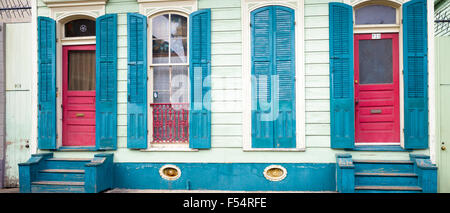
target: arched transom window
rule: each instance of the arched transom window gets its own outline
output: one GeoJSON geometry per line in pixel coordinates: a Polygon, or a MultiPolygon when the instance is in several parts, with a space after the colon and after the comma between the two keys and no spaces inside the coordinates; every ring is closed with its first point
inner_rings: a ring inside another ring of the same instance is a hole
{"type": "Polygon", "coordinates": [[[397,24],[396,21],[396,9],[392,7],[384,5],[368,5],[363,7],[362,7],[355,10],[355,23],[356,25],[377,24],[397,24]]]}

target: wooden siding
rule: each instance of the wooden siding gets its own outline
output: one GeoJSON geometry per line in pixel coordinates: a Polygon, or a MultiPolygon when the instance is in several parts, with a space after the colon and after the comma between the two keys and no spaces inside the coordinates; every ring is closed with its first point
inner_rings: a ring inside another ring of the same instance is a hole
{"type": "Polygon", "coordinates": [[[242,124],[238,121],[242,121],[242,99],[241,62],[242,64],[241,53],[242,49],[241,42],[241,25],[241,13],[240,9],[241,5],[240,0],[230,0],[226,1],[214,0],[198,0],[198,9],[211,8],[212,20],[211,45],[212,53],[211,70],[212,76],[211,81],[212,91],[211,89],[212,101],[212,125],[211,129],[212,133],[212,149],[221,147],[238,148],[242,148],[242,124]]]}
{"type": "Polygon", "coordinates": [[[328,22],[328,1],[305,0],[304,8],[305,12],[305,85],[306,125],[306,148],[326,148],[330,147],[330,123],[329,82],[329,55],[328,22]]]}
{"type": "Polygon", "coordinates": [[[29,145],[31,130],[31,125],[30,121],[31,113],[31,94],[30,90],[31,84],[31,79],[27,77],[31,75],[32,64],[31,61],[32,56],[31,51],[27,51],[31,44],[31,23],[16,23],[12,24],[6,24],[6,42],[5,46],[6,50],[5,54],[6,70],[6,88],[5,92],[6,96],[6,127],[5,182],[5,187],[17,187],[19,175],[17,164],[29,160],[30,149],[25,146],[29,145]]]}

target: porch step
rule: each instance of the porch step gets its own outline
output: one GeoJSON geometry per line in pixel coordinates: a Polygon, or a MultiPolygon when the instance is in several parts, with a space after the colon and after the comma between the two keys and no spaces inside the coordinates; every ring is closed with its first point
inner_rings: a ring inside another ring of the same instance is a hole
{"type": "Polygon", "coordinates": [[[435,184],[433,179],[433,170],[428,173],[422,172],[425,171],[414,164],[423,164],[431,169],[435,169],[429,160],[419,161],[415,159],[429,159],[428,156],[410,154],[410,160],[380,160],[352,159],[351,154],[343,153],[345,154],[338,154],[336,159],[337,165],[337,186],[338,192],[349,193],[420,193],[433,191],[430,185],[435,184]],[[424,176],[426,176],[425,180],[429,180],[430,183],[425,183],[424,176]]]}
{"type": "Polygon", "coordinates": [[[401,187],[406,186],[417,186],[418,184],[418,177],[416,174],[412,173],[355,173],[355,185],[363,186],[367,185],[386,186],[397,186],[401,187]]]}
{"type": "Polygon", "coordinates": [[[84,175],[85,171],[80,169],[43,169],[45,170],[40,170],[37,177],[37,180],[58,181],[80,181],[80,182],[84,181],[84,175]]]}
{"type": "Polygon", "coordinates": [[[84,182],[64,181],[35,181],[37,182],[32,182],[33,185],[60,185],[77,186],[84,186],[84,182]]]}
{"type": "Polygon", "coordinates": [[[422,188],[417,186],[355,186],[355,192],[358,193],[418,193],[422,192],[422,188]]]}
{"type": "Polygon", "coordinates": [[[61,169],[66,170],[68,169],[73,170],[84,170],[84,166],[87,162],[88,163],[93,159],[85,158],[50,158],[46,160],[46,169],[61,169]]]}
{"type": "Polygon", "coordinates": [[[85,164],[89,163],[93,159],[87,158],[48,158],[38,172],[36,177],[36,181],[31,183],[31,191],[34,192],[84,192],[85,190],[84,186],[85,182],[85,164]]]}
{"type": "Polygon", "coordinates": [[[353,160],[353,162],[355,166],[355,173],[386,173],[390,174],[395,173],[412,173],[413,171],[413,167],[414,165],[412,161],[406,160],[405,161],[393,160],[353,160]]]}
{"type": "Polygon", "coordinates": [[[359,160],[353,159],[353,162],[356,163],[365,163],[382,164],[412,164],[413,162],[409,160],[359,160]]]}
{"type": "Polygon", "coordinates": [[[104,191],[113,187],[113,153],[103,153],[95,154],[93,158],[63,158],[53,157],[53,153],[41,153],[32,155],[27,162],[19,164],[20,182],[20,192],[27,193],[60,192],[77,193],[96,193],[104,191]],[[88,164],[102,165],[98,167],[87,167],[88,164]],[[88,176],[92,178],[87,180],[88,176]]]}
{"type": "Polygon", "coordinates": [[[55,193],[53,192],[62,193],[84,193],[85,191],[84,186],[84,182],[62,181],[37,181],[31,183],[31,191],[34,193],[55,193]]]}
{"type": "Polygon", "coordinates": [[[47,161],[91,161],[91,159],[89,158],[51,158],[47,159],[47,161]]]}
{"type": "Polygon", "coordinates": [[[84,174],[85,172],[84,170],[68,169],[46,169],[44,170],[40,170],[40,172],[45,173],[80,173],[84,174]]]}

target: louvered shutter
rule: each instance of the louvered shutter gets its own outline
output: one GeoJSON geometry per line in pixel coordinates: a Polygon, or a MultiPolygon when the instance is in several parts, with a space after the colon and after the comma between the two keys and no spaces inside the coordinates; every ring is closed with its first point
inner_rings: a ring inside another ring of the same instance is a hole
{"type": "Polygon", "coordinates": [[[127,123],[127,147],[134,149],[143,149],[147,148],[147,68],[147,27],[146,16],[129,12],[127,15],[128,39],[128,86],[127,123]]]}
{"type": "Polygon", "coordinates": [[[354,114],[353,69],[353,24],[352,7],[345,3],[329,3],[329,12],[330,62],[330,106],[331,138],[331,148],[354,148],[355,129],[354,125],[355,121],[354,114]]]}
{"type": "Polygon", "coordinates": [[[203,9],[190,14],[189,40],[190,70],[189,69],[190,81],[190,99],[189,122],[189,144],[190,148],[205,149],[211,148],[211,84],[210,80],[211,70],[210,64],[211,56],[211,9],[203,9]]]}
{"type": "Polygon", "coordinates": [[[96,148],[100,150],[115,150],[117,146],[117,14],[106,14],[96,19],[96,148]]]}
{"type": "Polygon", "coordinates": [[[251,12],[252,54],[252,74],[253,78],[252,87],[252,148],[273,148],[274,144],[273,139],[274,134],[272,104],[273,100],[272,79],[273,56],[272,54],[273,34],[272,11],[272,7],[264,7],[251,12]]]}
{"type": "Polygon", "coordinates": [[[407,2],[403,6],[403,19],[404,65],[405,111],[405,142],[404,147],[408,149],[426,149],[428,146],[428,97],[427,48],[427,4],[425,0],[415,0],[407,2]]]}
{"type": "Polygon", "coordinates": [[[252,74],[253,78],[252,87],[252,148],[296,148],[295,134],[296,130],[295,117],[295,17],[294,10],[281,6],[268,6],[252,11],[251,16],[252,52],[252,74]]]}
{"type": "Polygon", "coordinates": [[[56,149],[56,23],[53,19],[46,17],[38,17],[38,93],[38,149],[56,149]]]}
{"type": "Polygon", "coordinates": [[[274,76],[277,76],[278,83],[278,87],[275,88],[276,100],[274,103],[274,136],[275,148],[295,148],[296,146],[295,134],[296,130],[295,113],[295,24],[295,17],[294,10],[286,7],[274,6],[273,10],[274,26],[273,24],[274,36],[274,50],[273,54],[275,63],[274,66],[274,76]]]}

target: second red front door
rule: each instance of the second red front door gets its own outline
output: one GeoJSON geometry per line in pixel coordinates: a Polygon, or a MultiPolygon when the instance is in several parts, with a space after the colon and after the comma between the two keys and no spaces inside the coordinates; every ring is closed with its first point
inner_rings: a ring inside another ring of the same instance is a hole
{"type": "Polygon", "coordinates": [[[400,121],[399,98],[399,59],[398,34],[359,34],[355,35],[355,42],[354,46],[355,50],[355,128],[356,143],[400,143],[400,121]]]}

